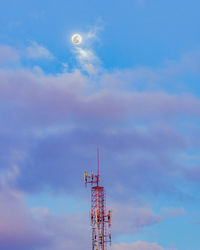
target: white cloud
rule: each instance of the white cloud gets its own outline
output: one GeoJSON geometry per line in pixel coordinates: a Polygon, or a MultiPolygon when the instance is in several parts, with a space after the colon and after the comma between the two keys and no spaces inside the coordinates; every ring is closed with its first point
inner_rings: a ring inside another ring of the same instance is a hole
{"type": "Polygon", "coordinates": [[[76,50],[76,54],[77,60],[78,60],[80,65],[84,71],[88,72],[90,74],[96,74],[98,71],[98,65],[100,61],[98,57],[97,57],[91,49],[89,49],[77,47],[76,50]]]}
{"type": "Polygon", "coordinates": [[[38,44],[37,42],[33,41],[32,41],[30,45],[26,49],[26,55],[28,58],[37,59],[41,58],[48,59],[53,59],[53,56],[49,50],[43,46],[38,44]]]}

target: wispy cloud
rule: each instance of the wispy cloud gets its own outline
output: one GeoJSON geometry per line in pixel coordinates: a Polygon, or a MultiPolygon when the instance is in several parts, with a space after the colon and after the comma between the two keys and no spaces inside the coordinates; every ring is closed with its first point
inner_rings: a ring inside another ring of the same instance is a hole
{"type": "Polygon", "coordinates": [[[26,48],[25,52],[25,56],[29,57],[27,58],[36,59],[53,59],[53,56],[51,52],[46,48],[42,45],[41,45],[34,41],[32,41],[30,45],[26,48]]]}
{"type": "Polygon", "coordinates": [[[88,73],[93,75],[99,72],[101,67],[100,68],[101,62],[99,58],[96,54],[94,50],[93,51],[93,46],[94,42],[98,40],[98,32],[102,29],[100,26],[96,26],[94,27],[86,33],[80,33],[83,39],[82,43],[78,45],[74,45],[73,48],[73,52],[75,55],[78,63],[82,70],[88,73]]]}
{"type": "Polygon", "coordinates": [[[99,62],[100,62],[98,57],[96,56],[92,50],[93,49],[83,48],[76,46],[75,50],[76,56],[77,59],[80,65],[83,70],[90,74],[96,74],[98,71],[97,66],[99,69],[99,62]]]}

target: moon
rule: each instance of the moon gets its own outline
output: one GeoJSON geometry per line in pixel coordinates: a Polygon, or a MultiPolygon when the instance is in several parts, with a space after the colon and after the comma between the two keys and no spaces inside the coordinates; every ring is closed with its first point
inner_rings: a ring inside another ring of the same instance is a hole
{"type": "Polygon", "coordinates": [[[77,45],[81,44],[82,40],[82,36],[79,34],[77,33],[71,36],[73,37],[71,39],[73,44],[77,45]]]}

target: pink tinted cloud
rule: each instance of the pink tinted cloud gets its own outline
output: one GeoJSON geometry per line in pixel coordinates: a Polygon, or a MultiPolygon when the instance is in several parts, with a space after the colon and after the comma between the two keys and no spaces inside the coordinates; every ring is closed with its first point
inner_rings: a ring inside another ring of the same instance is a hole
{"type": "MultiPolygon", "coordinates": [[[[167,153],[171,151],[183,150],[188,146],[185,138],[175,130],[163,125],[159,128],[145,130],[129,129],[117,129],[125,123],[135,122],[139,119],[168,119],[182,115],[197,116],[200,112],[200,100],[193,96],[181,96],[164,93],[132,92],[103,89],[98,89],[91,85],[90,79],[79,72],[50,75],[42,73],[38,74],[27,70],[14,71],[10,70],[0,70],[0,96],[2,105],[0,107],[2,118],[1,129],[7,131],[8,127],[12,126],[12,137],[10,130],[7,135],[6,142],[10,136],[14,140],[11,150],[11,154],[14,147],[21,147],[21,143],[25,141],[29,146],[22,145],[22,150],[27,157],[20,163],[21,173],[19,177],[20,187],[27,189],[41,188],[46,185],[56,188],[74,188],[74,182],[68,173],[75,173],[83,161],[89,166],[91,158],[85,157],[91,149],[96,147],[97,143],[101,145],[112,155],[117,151],[120,158],[114,165],[119,169],[120,177],[114,173],[113,186],[120,180],[120,184],[125,186],[130,185],[132,189],[139,191],[149,190],[153,188],[154,192],[167,189],[170,181],[168,177],[176,171],[177,165],[173,164],[167,153]],[[134,171],[133,182],[126,182],[134,171]],[[128,171],[124,174],[123,167],[125,161],[128,171]],[[71,128],[62,131],[62,125],[65,129],[69,123],[71,128]],[[35,136],[38,130],[41,136],[35,136]],[[160,175],[159,181],[155,176],[160,175]],[[40,178],[33,178],[33,176],[40,176],[40,178]],[[49,127],[54,133],[49,132],[49,127]],[[143,157],[144,151],[147,157],[143,157]],[[68,179],[66,183],[65,173],[68,179]],[[61,162],[58,167],[57,161],[61,162]]],[[[6,148],[7,143],[2,143],[2,148],[6,148]]],[[[107,157],[114,162],[116,157],[111,158],[107,157]]]]}
{"type": "Polygon", "coordinates": [[[12,62],[17,62],[19,59],[19,54],[17,50],[13,48],[6,45],[0,45],[0,65],[2,64],[6,64],[12,62]]]}
{"type": "Polygon", "coordinates": [[[17,191],[5,190],[1,190],[0,195],[0,221],[1,219],[0,228],[0,249],[11,250],[15,249],[20,250],[34,249],[40,247],[46,246],[49,244],[50,240],[47,234],[43,231],[40,223],[33,218],[25,205],[21,196],[17,191]]]}
{"type": "Polygon", "coordinates": [[[56,214],[50,211],[48,208],[39,207],[37,208],[33,208],[33,214],[39,218],[42,222],[42,225],[45,226],[47,234],[52,238],[51,244],[44,250],[56,250],[54,249],[64,250],[68,249],[72,250],[76,250],[89,249],[90,245],[91,237],[91,231],[89,225],[88,216],[88,212],[87,214],[79,213],[67,213],[67,211],[61,214],[56,214]]]}
{"type": "MultiPolygon", "coordinates": [[[[29,145],[36,144],[35,148],[24,149],[25,155],[29,155],[29,161],[24,160],[20,167],[24,169],[28,166],[22,178],[28,188],[33,182],[36,187],[45,183],[56,187],[64,185],[73,185],[71,180],[66,184],[63,173],[69,173],[68,169],[74,173],[80,165],[82,158],[88,167],[88,160],[83,154],[84,149],[87,152],[99,142],[112,155],[117,151],[121,160],[116,161],[115,168],[119,167],[121,185],[126,185],[129,173],[136,173],[133,185],[142,188],[141,180],[147,179],[149,185],[159,182],[159,187],[164,187],[166,171],[169,175],[172,168],[177,169],[177,165],[172,164],[167,154],[169,150],[184,150],[187,143],[183,136],[172,129],[166,129],[162,124],[162,129],[143,131],[136,130],[133,124],[138,121],[147,119],[151,121],[162,119],[169,123],[172,119],[183,116],[198,117],[200,113],[200,99],[191,95],[172,95],[165,92],[147,92],[127,91],[124,87],[110,89],[102,84],[104,75],[100,76],[96,83],[78,71],[54,75],[39,72],[34,73],[27,69],[15,70],[0,70],[0,95],[1,103],[0,110],[2,121],[1,125],[2,131],[7,130],[9,126],[13,126],[12,139],[17,134],[15,141],[22,143],[18,133],[22,130],[22,137],[25,141],[30,139],[29,145]],[[61,151],[65,155],[55,172],[56,161],[54,156],[49,162],[49,155],[56,155],[57,159],[61,159],[61,151]],[[45,136],[38,137],[26,131],[34,130],[45,136]],[[130,131],[117,129],[127,125],[134,128],[130,131]],[[60,127],[70,124],[70,128],[62,133],[60,127]],[[122,167],[125,161],[128,171],[124,174],[122,167]],[[159,172],[160,180],[154,179],[159,172]],[[54,132],[52,138],[48,128],[54,132]],[[71,169],[72,162],[77,166],[71,169]],[[46,172],[53,174],[47,177],[46,172]],[[45,168],[41,165],[46,161],[45,168]],[[137,160],[134,154],[137,150],[137,160]],[[61,143],[65,151],[60,148],[61,143]],[[41,176],[38,179],[32,176],[41,176]],[[147,159],[143,157],[144,151],[147,159]],[[28,181],[27,176],[29,176],[31,181],[28,181]],[[51,150],[50,145],[54,145],[51,150]]],[[[115,83],[113,77],[106,73],[109,81],[115,83]]],[[[145,72],[138,72],[139,79],[145,72]]],[[[126,83],[126,75],[121,81],[126,83]]],[[[116,182],[120,181],[118,175],[116,182]]],[[[147,72],[149,77],[152,72],[147,72]]],[[[11,137],[9,132],[6,137],[11,137]]],[[[159,190],[157,185],[154,190],[159,190]]],[[[149,186],[144,188],[149,191],[149,186]]]]}
{"type": "Polygon", "coordinates": [[[5,189],[0,191],[0,221],[1,219],[0,228],[0,249],[7,250],[47,250],[56,250],[54,249],[64,250],[68,249],[73,250],[78,250],[87,249],[89,246],[88,242],[90,242],[90,228],[88,225],[87,215],[79,213],[71,213],[55,214],[51,212],[48,208],[42,207],[28,207],[25,203],[23,195],[17,191],[12,189],[5,189]]]}
{"type": "Polygon", "coordinates": [[[200,113],[200,100],[194,96],[184,95],[172,95],[162,92],[158,93],[142,92],[131,92],[103,89],[96,91],[91,88],[90,80],[79,72],[67,73],[53,76],[51,75],[38,75],[26,70],[18,72],[0,70],[0,96],[7,104],[12,106],[15,111],[21,111],[24,116],[30,119],[37,119],[37,121],[48,121],[52,120],[57,121],[63,120],[63,118],[72,118],[97,121],[101,120],[108,121],[117,120],[125,118],[143,119],[168,118],[178,116],[198,116],[200,113]]]}
{"type": "Polygon", "coordinates": [[[117,186],[121,185],[125,188],[131,188],[133,193],[154,191],[157,192],[167,190],[166,181],[173,176],[173,173],[177,171],[177,165],[173,164],[167,154],[185,149],[187,145],[184,138],[174,132],[173,130],[165,128],[153,128],[149,126],[144,132],[136,129],[125,131],[119,130],[111,131],[102,131],[88,126],[87,130],[81,128],[65,130],[59,129],[46,134],[45,130],[41,130],[41,134],[34,139],[31,148],[24,148],[28,155],[20,165],[21,173],[18,179],[18,184],[24,189],[28,190],[41,189],[47,185],[55,189],[74,190],[78,190],[81,184],[76,177],[76,173],[83,167],[82,171],[91,169],[95,163],[96,145],[99,144],[103,151],[102,155],[104,159],[104,163],[102,163],[102,170],[106,172],[105,180],[111,191],[113,196],[119,195],[117,186]],[[112,182],[107,181],[112,174],[112,182]]]}

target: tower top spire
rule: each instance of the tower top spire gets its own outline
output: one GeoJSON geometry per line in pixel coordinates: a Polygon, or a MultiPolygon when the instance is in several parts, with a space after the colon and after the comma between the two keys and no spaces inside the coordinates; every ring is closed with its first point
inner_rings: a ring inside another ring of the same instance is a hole
{"type": "Polygon", "coordinates": [[[97,186],[99,186],[99,145],[97,148],[97,165],[98,163],[97,170],[97,186]]]}

